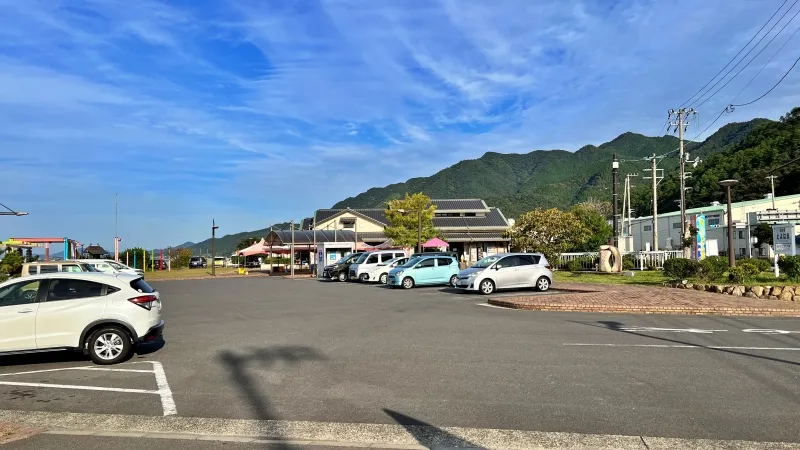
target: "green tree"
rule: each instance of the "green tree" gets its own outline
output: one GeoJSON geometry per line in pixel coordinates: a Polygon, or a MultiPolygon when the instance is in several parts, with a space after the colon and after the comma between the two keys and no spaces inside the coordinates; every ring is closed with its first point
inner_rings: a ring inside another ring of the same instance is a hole
{"type": "Polygon", "coordinates": [[[410,195],[406,194],[404,198],[390,201],[386,213],[389,224],[385,229],[385,235],[393,240],[395,244],[404,247],[414,247],[418,241],[418,230],[421,220],[421,239],[422,243],[438,235],[438,231],[433,227],[433,221],[435,206],[431,204],[431,198],[421,193],[410,195]]]}
{"type": "Polygon", "coordinates": [[[507,235],[511,240],[511,245],[515,250],[524,251],[534,251],[543,253],[550,261],[556,261],[560,254],[585,243],[589,239],[591,232],[575,214],[554,209],[536,209],[524,214],[518,219],[507,235]]]}
{"type": "Polygon", "coordinates": [[[240,239],[237,243],[235,249],[237,251],[245,249],[258,242],[261,240],[259,237],[247,237],[240,239]]]}
{"type": "Polygon", "coordinates": [[[150,265],[150,252],[146,252],[147,256],[143,262],[144,249],[139,247],[134,247],[125,250],[120,253],[120,262],[128,264],[132,267],[140,269],[144,269],[150,265]]]}
{"type": "Polygon", "coordinates": [[[22,266],[24,261],[23,257],[19,252],[15,251],[7,251],[5,255],[0,263],[0,273],[6,274],[12,277],[18,276],[21,274],[22,266]]]}
{"type": "Polygon", "coordinates": [[[173,269],[187,268],[189,266],[189,262],[193,254],[191,250],[187,248],[178,248],[170,250],[170,268],[173,269]]]}
{"type": "Polygon", "coordinates": [[[572,207],[570,211],[584,226],[588,230],[588,234],[585,240],[569,248],[567,251],[580,252],[587,252],[598,251],[600,246],[608,244],[609,239],[613,238],[613,228],[608,223],[602,213],[602,209],[596,207],[603,204],[601,202],[589,203],[585,202],[572,207]]]}
{"type": "Polygon", "coordinates": [[[773,231],[770,225],[765,223],[761,223],[752,231],[752,236],[756,237],[758,241],[758,245],[764,244],[773,245],[773,231]]]}

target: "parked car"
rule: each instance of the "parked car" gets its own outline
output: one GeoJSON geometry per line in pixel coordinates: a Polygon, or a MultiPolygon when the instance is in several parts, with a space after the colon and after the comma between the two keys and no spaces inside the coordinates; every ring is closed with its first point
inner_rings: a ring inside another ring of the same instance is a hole
{"type": "Polygon", "coordinates": [[[216,267],[225,267],[225,257],[215,257],[213,262],[216,267]]]}
{"type": "Polygon", "coordinates": [[[77,261],[33,261],[35,262],[24,263],[21,272],[21,276],[25,276],[50,273],[67,272],[67,273],[82,272],[97,272],[97,270],[91,265],[77,261]]]}
{"type": "Polygon", "coordinates": [[[368,277],[367,281],[372,282],[378,282],[382,284],[387,284],[389,271],[398,266],[405,264],[410,258],[406,256],[391,259],[385,262],[379,264],[373,268],[368,273],[368,277]]]}
{"type": "Polygon", "coordinates": [[[189,264],[189,268],[203,268],[207,267],[207,263],[205,258],[200,256],[192,256],[190,259],[189,264]]]}
{"type": "Polygon", "coordinates": [[[122,273],[126,273],[134,275],[144,276],[144,271],[141,269],[135,269],[114,260],[102,259],[84,259],[76,261],[85,263],[93,267],[99,271],[110,274],[122,273]]]}
{"type": "Polygon", "coordinates": [[[475,291],[488,295],[499,289],[518,288],[534,288],[541,291],[547,291],[553,284],[553,275],[550,264],[541,253],[510,253],[489,256],[482,259],[470,267],[458,273],[456,287],[464,290],[475,291]]]}
{"type": "Polygon", "coordinates": [[[350,265],[363,254],[361,253],[352,253],[344,257],[332,264],[325,266],[322,273],[323,277],[340,281],[347,281],[348,279],[350,265]]]}
{"type": "Polygon", "coordinates": [[[369,272],[379,264],[383,262],[386,262],[392,259],[405,256],[405,251],[401,250],[381,250],[363,253],[359,259],[349,267],[349,279],[352,281],[359,281],[364,282],[369,281],[369,272]]]}
{"type": "Polygon", "coordinates": [[[454,287],[459,269],[459,265],[455,258],[447,256],[422,256],[415,258],[412,257],[406,264],[391,269],[388,274],[387,285],[392,287],[401,286],[406,289],[409,289],[419,285],[440,285],[449,284],[454,287]]]}
{"type": "Polygon", "coordinates": [[[154,260],[153,263],[153,269],[156,270],[167,270],[169,269],[169,265],[168,261],[164,260],[154,260]]]}
{"type": "Polygon", "coordinates": [[[114,275],[93,272],[69,273],[60,272],[17,278],[0,284],[0,322],[2,326],[2,338],[0,342],[0,354],[37,352],[55,350],[76,350],[88,355],[97,364],[113,364],[125,361],[134,349],[135,344],[152,340],[161,335],[164,325],[161,315],[162,306],[159,293],[147,284],[141,276],[122,273],[114,275]]]}

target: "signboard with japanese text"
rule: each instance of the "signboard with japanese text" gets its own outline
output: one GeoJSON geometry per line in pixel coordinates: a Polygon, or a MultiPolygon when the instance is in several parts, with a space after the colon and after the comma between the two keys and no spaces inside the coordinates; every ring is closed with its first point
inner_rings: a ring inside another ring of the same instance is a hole
{"type": "Polygon", "coordinates": [[[696,259],[700,260],[704,259],[707,255],[706,238],[706,218],[704,214],[700,214],[695,217],[695,225],[697,229],[697,233],[695,241],[695,251],[696,259]]]}
{"type": "Polygon", "coordinates": [[[795,232],[795,224],[773,224],[773,240],[774,244],[773,246],[775,254],[792,255],[796,255],[795,232]]]}

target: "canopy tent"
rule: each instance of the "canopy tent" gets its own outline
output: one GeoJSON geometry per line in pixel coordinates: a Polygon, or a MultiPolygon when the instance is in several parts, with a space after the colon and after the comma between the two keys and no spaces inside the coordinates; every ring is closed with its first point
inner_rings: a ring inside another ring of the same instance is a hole
{"type": "Polygon", "coordinates": [[[248,256],[260,254],[279,253],[283,254],[285,253],[289,253],[289,249],[286,247],[278,247],[276,246],[270,247],[266,244],[264,239],[262,238],[259,242],[255,243],[249,247],[238,251],[235,253],[239,256],[248,256]]]}
{"type": "Polygon", "coordinates": [[[446,242],[442,240],[437,237],[436,237],[429,240],[423,244],[423,248],[448,248],[449,246],[450,245],[446,242]]]}

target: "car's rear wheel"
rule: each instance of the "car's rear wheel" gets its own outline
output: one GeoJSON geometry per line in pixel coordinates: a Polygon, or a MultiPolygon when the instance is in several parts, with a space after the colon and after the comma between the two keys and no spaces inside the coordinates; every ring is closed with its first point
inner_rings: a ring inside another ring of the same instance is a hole
{"type": "Polygon", "coordinates": [[[457,276],[456,275],[452,275],[449,281],[449,285],[452,287],[456,287],[457,280],[457,276]]]}
{"type": "Polygon", "coordinates": [[[487,279],[480,282],[479,288],[480,292],[485,295],[489,295],[493,293],[495,290],[495,285],[493,281],[487,279]]]}
{"type": "Polygon", "coordinates": [[[407,277],[403,279],[402,284],[403,288],[406,289],[410,289],[414,287],[414,281],[411,277],[407,277]]]}
{"type": "Polygon", "coordinates": [[[91,334],[87,341],[86,346],[89,355],[93,362],[100,365],[105,365],[116,364],[126,360],[132,350],[133,344],[130,334],[121,327],[113,326],[104,326],[98,329],[91,334]]]}
{"type": "Polygon", "coordinates": [[[340,272],[337,277],[338,281],[343,282],[347,281],[348,280],[348,276],[346,272],[340,272]]]}
{"type": "Polygon", "coordinates": [[[388,274],[384,273],[385,274],[381,274],[379,280],[381,284],[387,284],[388,280],[388,274]]]}
{"type": "Polygon", "coordinates": [[[547,277],[543,276],[537,280],[536,287],[536,289],[543,292],[549,290],[550,286],[550,281],[547,277]]]}

